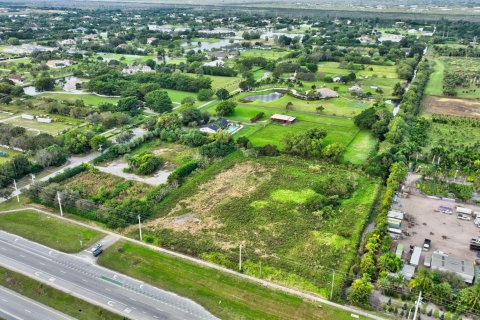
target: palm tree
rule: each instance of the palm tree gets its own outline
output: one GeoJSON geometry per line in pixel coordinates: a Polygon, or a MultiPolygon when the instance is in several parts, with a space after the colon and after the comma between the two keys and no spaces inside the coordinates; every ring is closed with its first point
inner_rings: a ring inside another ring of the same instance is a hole
{"type": "Polygon", "coordinates": [[[427,269],[423,268],[417,272],[415,278],[410,281],[410,285],[411,289],[416,290],[420,290],[424,292],[428,292],[432,289],[434,285],[433,276],[427,269]]]}
{"type": "Polygon", "coordinates": [[[460,293],[460,300],[463,305],[470,308],[470,312],[471,312],[477,307],[479,302],[480,302],[480,285],[474,285],[474,286],[463,289],[460,293]]]}
{"type": "Polygon", "coordinates": [[[164,65],[165,63],[166,65],[166,53],[164,49],[163,48],[159,48],[157,51],[157,59],[161,59],[164,65]]]}

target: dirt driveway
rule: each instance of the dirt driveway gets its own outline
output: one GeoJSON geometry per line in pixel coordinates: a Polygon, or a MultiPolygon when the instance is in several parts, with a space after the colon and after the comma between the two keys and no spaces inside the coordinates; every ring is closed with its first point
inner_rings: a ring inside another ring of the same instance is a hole
{"type": "Polygon", "coordinates": [[[127,173],[122,170],[128,167],[128,165],[124,159],[118,159],[109,163],[105,166],[96,166],[97,169],[103,172],[122,177],[128,180],[132,180],[146,183],[150,185],[157,186],[167,182],[168,177],[172,172],[172,170],[161,169],[156,172],[152,175],[148,176],[139,176],[132,173],[127,173]]]}

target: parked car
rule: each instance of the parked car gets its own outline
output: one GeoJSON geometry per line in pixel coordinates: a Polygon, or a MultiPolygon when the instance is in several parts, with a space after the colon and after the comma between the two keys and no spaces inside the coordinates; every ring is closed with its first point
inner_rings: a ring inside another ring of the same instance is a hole
{"type": "Polygon", "coordinates": [[[457,217],[458,219],[463,220],[470,221],[471,219],[471,217],[465,214],[458,214],[457,217]]]}

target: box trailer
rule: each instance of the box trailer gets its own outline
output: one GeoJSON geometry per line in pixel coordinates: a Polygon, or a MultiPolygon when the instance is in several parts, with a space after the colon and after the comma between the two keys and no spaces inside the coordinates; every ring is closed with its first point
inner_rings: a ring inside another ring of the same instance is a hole
{"type": "Polygon", "coordinates": [[[400,229],[401,227],[401,220],[392,218],[388,218],[388,226],[392,228],[400,229]]]}
{"type": "Polygon", "coordinates": [[[389,233],[401,235],[402,233],[402,231],[401,230],[396,228],[390,228],[392,227],[388,228],[388,231],[389,233]]]}
{"type": "Polygon", "coordinates": [[[419,265],[421,253],[422,252],[422,248],[415,246],[412,253],[410,261],[410,265],[412,265],[416,267],[419,265]]]}
{"type": "Polygon", "coordinates": [[[459,214],[463,214],[470,215],[472,214],[472,210],[464,207],[458,206],[456,208],[456,213],[459,214]]]}
{"type": "Polygon", "coordinates": [[[404,213],[400,211],[394,210],[390,210],[387,215],[388,218],[390,218],[402,220],[404,219],[404,213]]]}

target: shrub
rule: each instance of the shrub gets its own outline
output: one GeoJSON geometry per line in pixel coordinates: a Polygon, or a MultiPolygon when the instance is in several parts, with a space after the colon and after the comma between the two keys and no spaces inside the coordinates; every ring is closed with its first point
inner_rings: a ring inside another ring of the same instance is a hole
{"type": "Polygon", "coordinates": [[[186,163],[179,167],[174,171],[172,172],[168,178],[168,182],[170,183],[174,181],[178,181],[179,182],[189,175],[190,174],[199,167],[200,161],[201,160],[194,160],[186,163]]]}

